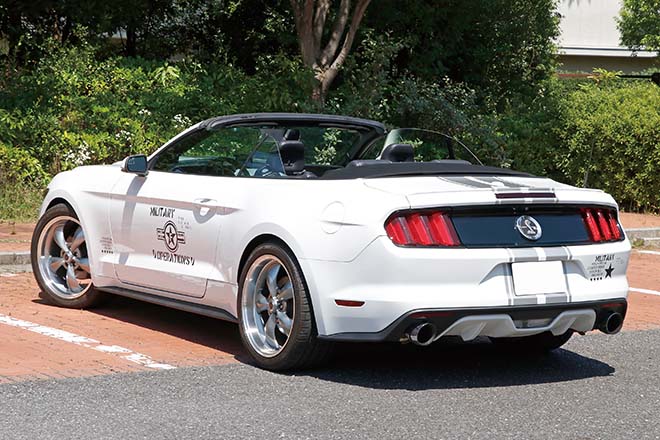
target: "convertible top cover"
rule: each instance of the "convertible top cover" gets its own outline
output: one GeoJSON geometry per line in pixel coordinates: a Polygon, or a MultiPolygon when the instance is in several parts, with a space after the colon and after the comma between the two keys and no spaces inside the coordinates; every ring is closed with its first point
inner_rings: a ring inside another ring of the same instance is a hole
{"type": "Polygon", "coordinates": [[[346,167],[328,171],[319,178],[323,180],[337,180],[363,178],[375,178],[405,176],[442,175],[471,175],[504,176],[529,177],[537,177],[530,174],[502,168],[469,164],[467,163],[444,163],[440,162],[409,162],[374,164],[363,166],[346,167]]]}

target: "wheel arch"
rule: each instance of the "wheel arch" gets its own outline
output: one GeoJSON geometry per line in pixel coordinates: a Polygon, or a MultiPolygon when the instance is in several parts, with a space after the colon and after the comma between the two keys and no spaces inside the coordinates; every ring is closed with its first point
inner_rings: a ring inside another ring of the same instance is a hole
{"type": "Polygon", "coordinates": [[[245,247],[240,258],[237,273],[237,284],[238,284],[246,262],[250,254],[260,245],[264,243],[273,242],[283,246],[293,255],[299,265],[298,259],[292,248],[283,239],[272,233],[262,233],[253,238],[245,247]]]}
{"type": "Polygon", "coordinates": [[[260,234],[251,239],[245,247],[241,256],[237,270],[237,279],[236,281],[237,287],[240,283],[240,278],[246,263],[251,253],[260,245],[264,243],[275,243],[282,246],[291,253],[294,262],[302,274],[302,278],[309,294],[310,306],[314,319],[314,325],[317,331],[324,331],[323,319],[316,313],[315,306],[317,302],[317,293],[314,288],[314,283],[312,278],[312,274],[305,270],[304,263],[294,249],[294,247],[288,244],[286,240],[271,232],[260,234]]]}
{"type": "Polygon", "coordinates": [[[49,209],[58,204],[64,204],[66,205],[77,214],[76,210],[70,202],[64,198],[60,196],[58,196],[49,201],[44,211],[49,209]]]}

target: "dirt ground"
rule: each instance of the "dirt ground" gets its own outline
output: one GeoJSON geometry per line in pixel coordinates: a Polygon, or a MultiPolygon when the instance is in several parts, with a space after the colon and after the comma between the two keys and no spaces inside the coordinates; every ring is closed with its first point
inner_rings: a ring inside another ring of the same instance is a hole
{"type": "Polygon", "coordinates": [[[6,222],[0,222],[0,252],[11,251],[29,251],[32,234],[35,224],[33,223],[12,225],[6,222]]]}
{"type": "Polygon", "coordinates": [[[620,219],[622,226],[626,229],[660,227],[660,215],[648,214],[625,213],[621,212],[620,215],[620,219]]]}

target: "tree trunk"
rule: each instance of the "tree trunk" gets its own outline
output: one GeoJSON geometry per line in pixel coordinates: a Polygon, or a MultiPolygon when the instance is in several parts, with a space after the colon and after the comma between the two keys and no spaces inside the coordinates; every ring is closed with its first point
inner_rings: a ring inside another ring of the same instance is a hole
{"type": "Polygon", "coordinates": [[[125,52],[127,56],[131,57],[135,57],[137,54],[137,37],[135,29],[129,25],[126,30],[126,39],[125,52]]]}
{"type": "Polygon", "coordinates": [[[313,71],[316,82],[312,92],[312,99],[322,107],[331,86],[345,62],[351,50],[358,29],[365,12],[371,0],[357,0],[351,15],[351,0],[341,0],[325,48],[322,42],[327,17],[333,0],[290,0],[294,15],[299,45],[303,63],[313,71]]]}

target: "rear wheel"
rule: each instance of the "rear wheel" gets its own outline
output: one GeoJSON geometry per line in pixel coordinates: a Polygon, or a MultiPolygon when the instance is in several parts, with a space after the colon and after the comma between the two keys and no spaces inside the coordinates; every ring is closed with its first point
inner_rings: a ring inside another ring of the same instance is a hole
{"type": "Polygon", "coordinates": [[[565,333],[560,335],[554,335],[550,332],[546,332],[530,336],[505,338],[490,338],[492,342],[504,349],[508,350],[531,353],[540,353],[549,352],[557,349],[564,345],[571,337],[574,331],[570,330],[565,333]]]}
{"type": "Polygon", "coordinates": [[[72,308],[88,308],[98,303],[102,296],[101,292],[97,291],[92,284],[88,251],[84,231],[77,217],[71,208],[64,204],[58,204],[48,209],[38,221],[33,235],[31,249],[31,262],[36,281],[43,292],[49,300],[57,305],[72,308]]]}
{"type": "Polygon", "coordinates": [[[329,357],[331,344],[318,339],[310,298],[302,273],[292,253],[279,243],[266,243],[258,246],[249,256],[240,277],[238,303],[240,332],[243,343],[255,361],[260,367],[271,370],[301,369],[320,364],[329,357]]]}

